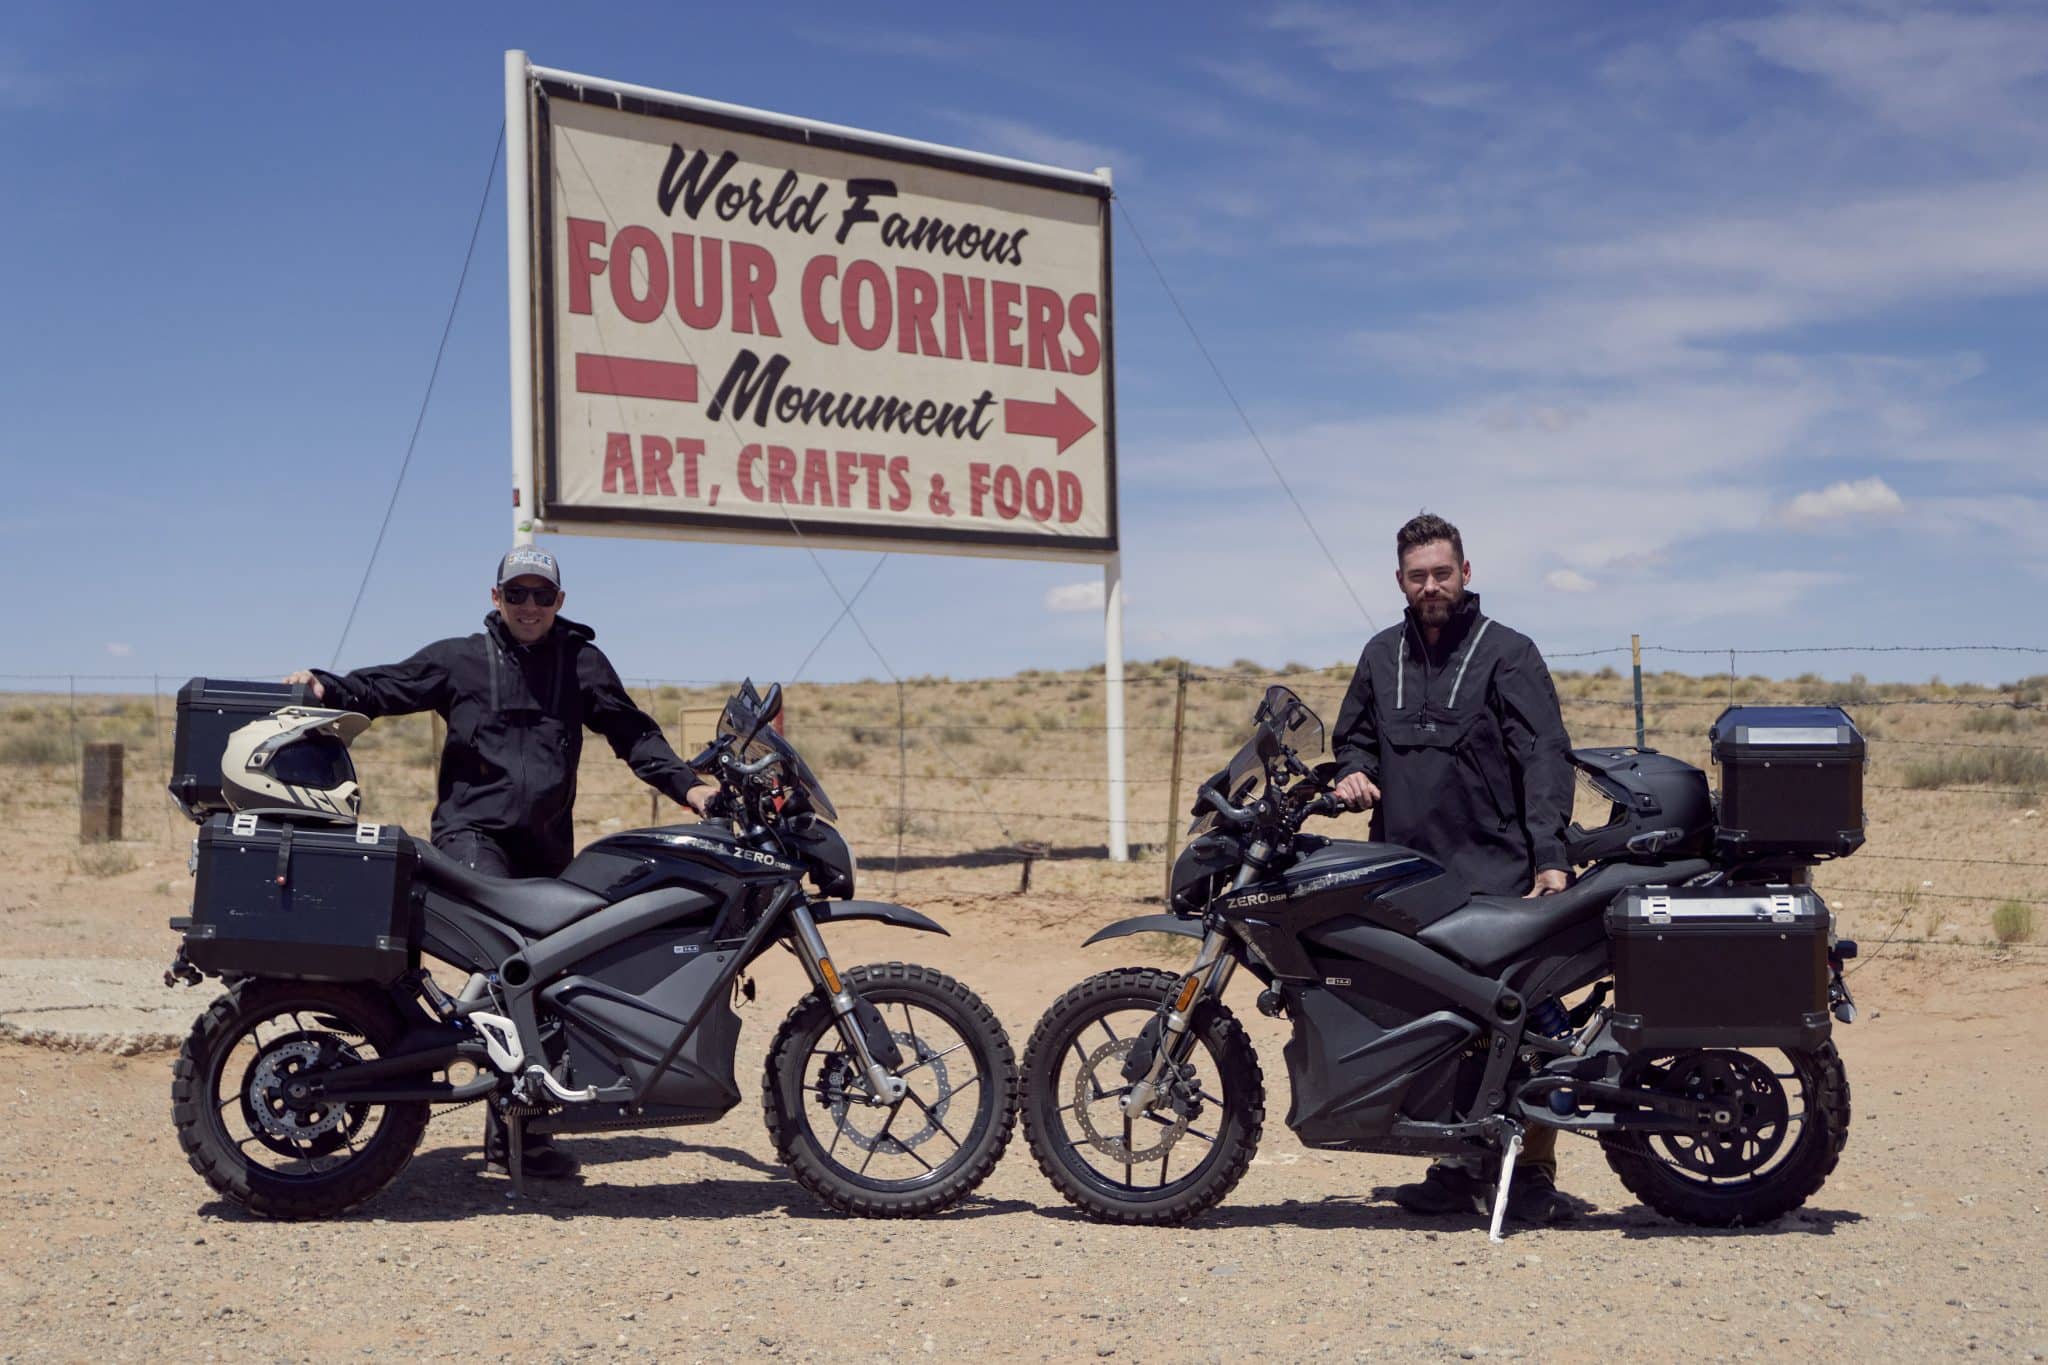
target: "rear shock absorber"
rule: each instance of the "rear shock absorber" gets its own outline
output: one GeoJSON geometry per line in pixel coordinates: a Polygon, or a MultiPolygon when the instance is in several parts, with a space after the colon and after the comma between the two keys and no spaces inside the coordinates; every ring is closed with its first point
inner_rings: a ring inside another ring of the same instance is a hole
{"type": "Polygon", "coordinates": [[[1526,1026],[1528,1031],[1550,1037],[1559,1037],[1571,1032],[1570,1020],[1560,998],[1552,997],[1530,1009],[1526,1026]]]}

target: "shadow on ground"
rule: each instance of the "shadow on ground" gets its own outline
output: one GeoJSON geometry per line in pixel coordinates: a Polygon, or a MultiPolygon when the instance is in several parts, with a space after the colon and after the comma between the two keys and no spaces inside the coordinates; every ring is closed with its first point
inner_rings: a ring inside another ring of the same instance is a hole
{"type": "MultiPolygon", "coordinates": [[[[798,1185],[784,1169],[737,1148],[685,1143],[666,1138],[635,1136],[596,1141],[568,1139],[564,1145],[583,1165],[580,1177],[565,1181],[528,1181],[526,1197],[513,1200],[509,1180],[483,1174],[481,1147],[440,1147],[417,1156],[385,1191],[346,1217],[400,1224],[436,1224],[511,1214],[530,1217],[713,1220],[776,1213],[797,1220],[845,1218],[798,1185]],[[747,1177],[679,1179],[667,1185],[609,1184],[602,1178],[608,1166],[686,1154],[707,1156],[753,1173],[747,1177]]],[[[1029,1203],[972,1196],[932,1217],[944,1221],[1030,1211],[1029,1203]]],[[[200,1207],[200,1215],[232,1222],[267,1222],[236,1205],[216,1199],[200,1207]]]]}

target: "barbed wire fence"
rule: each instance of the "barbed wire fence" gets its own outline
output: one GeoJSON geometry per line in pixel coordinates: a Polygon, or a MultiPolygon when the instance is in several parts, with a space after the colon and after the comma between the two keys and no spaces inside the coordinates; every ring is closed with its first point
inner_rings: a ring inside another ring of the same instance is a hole
{"type": "MultiPolygon", "coordinates": [[[[1350,666],[1265,668],[1247,659],[1221,669],[1171,659],[1129,666],[1125,683],[1129,864],[1107,860],[1104,747],[1110,738],[1101,670],[959,680],[931,677],[844,683],[796,683],[787,690],[785,728],[833,795],[871,892],[878,876],[905,899],[984,899],[1034,893],[1094,900],[1157,900],[1196,785],[1235,750],[1266,686],[1289,685],[1332,727],[1351,673],[1350,666]]],[[[1892,943],[1987,941],[1992,914],[2029,916],[2048,909],[2048,829],[2039,812],[2048,790],[2048,671],[2001,684],[1887,683],[1741,672],[1745,658],[1992,654],[2029,662],[2048,650],[2028,645],[1902,645],[1708,649],[1644,644],[1640,656],[1684,666],[1709,657],[1727,666],[1710,673],[1635,671],[1630,646],[1550,654],[1572,742],[1583,747],[1643,743],[1710,769],[1707,730],[1719,708],[1734,703],[1837,704],[1851,710],[1869,737],[1869,843],[1850,859],[1823,866],[1815,880],[1836,908],[1922,921],[1892,943]]],[[[184,679],[157,674],[0,674],[0,767],[13,776],[0,803],[53,813],[76,803],[82,747],[92,740],[126,743],[131,837],[186,838],[166,800],[160,830],[148,812],[169,776],[175,691],[184,679]]],[[[424,717],[386,719],[356,742],[371,807],[425,829],[438,735],[424,717]]],[[[676,818],[592,737],[581,774],[579,838],[676,818]]],[[[630,678],[627,686],[681,750],[709,736],[688,733],[687,717],[715,715],[734,680],[630,678]]],[[[1347,817],[1332,832],[1364,838],[1364,817],[1347,817]]]]}

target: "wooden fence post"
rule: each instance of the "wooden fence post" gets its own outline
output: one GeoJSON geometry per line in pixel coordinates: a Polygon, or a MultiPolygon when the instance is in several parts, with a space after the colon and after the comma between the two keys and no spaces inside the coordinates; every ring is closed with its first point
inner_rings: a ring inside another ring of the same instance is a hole
{"type": "Polygon", "coordinates": [[[1167,792],[1165,869],[1162,901],[1170,910],[1173,869],[1177,852],[1178,822],[1181,817],[1178,801],[1183,760],[1185,711],[1189,674],[1188,664],[1183,660],[1178,669],[1172,742],[1171,775],[1167,792]]]}
{"type": "Polygon", "coordinates": [[[1640,634],[1632,634],[1633,681],[1636,747],[1640,749],[1644,747],[1645,739],[1644,705],[1640,634]]]}
{"type": "Polygon", "coordinates": [[[122,837],[124,745],[117,742],[92,742],[83,746],[80,828],[80,837],[83,842],[119,841],[122,837]]]}

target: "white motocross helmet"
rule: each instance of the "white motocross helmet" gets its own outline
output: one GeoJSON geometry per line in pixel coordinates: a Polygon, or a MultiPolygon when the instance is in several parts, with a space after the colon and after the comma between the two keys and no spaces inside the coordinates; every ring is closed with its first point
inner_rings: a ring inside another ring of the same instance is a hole
{"type": "Polygon", "coordinates": [[[369,726],[369,718],[357,712],[307,707],[286,707],[237,729],[230,735],[222,756],[222,794],[232,810],[300,810],[352,821],[360,813],[361,795],[347,743],[369,726]]]}

